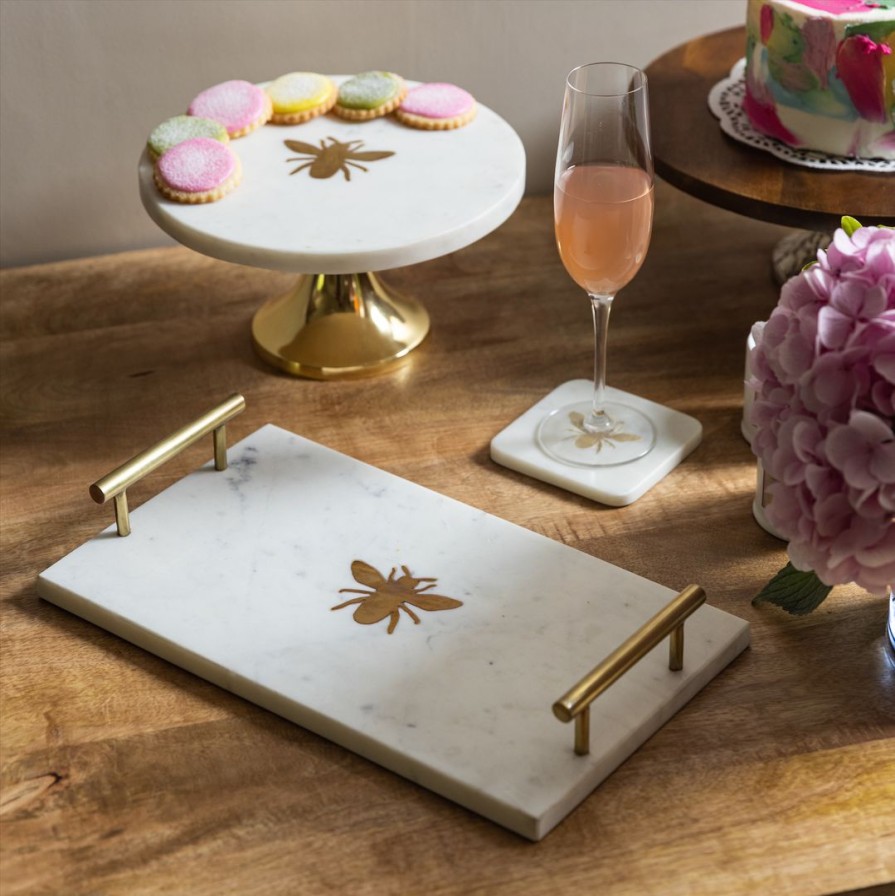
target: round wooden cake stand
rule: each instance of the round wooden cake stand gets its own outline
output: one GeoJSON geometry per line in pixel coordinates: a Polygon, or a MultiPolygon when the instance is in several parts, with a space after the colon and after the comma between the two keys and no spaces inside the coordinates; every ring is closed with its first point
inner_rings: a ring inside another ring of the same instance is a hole
{"type": "Polygon", "coordinates": [[[895,184],[890,174],[818,170],[787,163],[762,150],[739,143],[722,132],[719,122],[708,107],[708,93],[716,83],[728,76],[734,63],[745,55],[746,29],[741,27],[697,38],[669,51],[648,66],[654,156],[657,174],[674,186],[709,203],[754,218],[794,228],[831,232],[839,226],[842,215],[851,215],[866,225],[892,223],[895,206],[895,184]]]}
{"type": "Polygon", "coordinates": [[[518,134],[489,108],[479,105],[476,119],[461,129],[440,132],[415,130],[386,117],[367,122],[348,122],[329,114],[295,126],[267,125],[231,143],[243,165],[243,182],[218,202],[187,206],[166,200],[154,186],[152,161],[145,151],[139,163],[140,195],[146,211],[161,228],[179,242],[203,254],[241,264],[302,274],[292,290],[263,304],[252,321],[252,342],[262,359],[291,374],[320,379],[373,375],[389,368],[420,344],[429,330],[429,314],[418,300],[388,291],[376,272],[429,260],[467,246],[494,230],[512,214],[525,192],[525,154],[518,134]]]}

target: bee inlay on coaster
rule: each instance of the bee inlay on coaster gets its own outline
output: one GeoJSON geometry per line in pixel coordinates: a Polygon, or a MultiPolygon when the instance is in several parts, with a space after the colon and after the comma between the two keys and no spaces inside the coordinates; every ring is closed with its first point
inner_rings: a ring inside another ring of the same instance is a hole
{"type": "Polygon", "coordinates": [[[575,446],[580,449],[585,449],[595,448],[598,454],[604,446],[615,447],[614,442],[639,441],[641,437],[635,434],[624,432],[620,423],[615,423],[609,430],[593,432],[586,428],[584,424],[584,416],[578,412],[570,412],[568,416],[572,427],[571,434],[568,438],[575,438],[575,446]]]}
{"type": "Polygon", "coordinates": [[[388,634],[392,634],[398,624],[401,609],[408,614],[417,625],[421,620],[406,604],[428,611],[450,610],[462,606],[462,601],[438,595],[422,593],[435,587],[436,577],[414,577],[407,566],[402,566],[403,575],[396,579],[396,568],[392,568],[387,580],[378,570],[361,560],[354,560],[351,565],[353,578],[368,589],[342,588],[339,593],[353,593],[365,596],[346,601],[330,609],[337,610],[347,606],[357,604],[353,617],[356,622],[367,625],[379,622],[389,616],[388,634]],[[425,582],[431,583],[420,587],[425,582]]]}
{"type": "Polygon", "coordinates": [[[349,166],[365,171],[369,170],[358,162],[369,162],[383,159],[396,154],[392,151],[374,151],[356,152],[365,142],[361,140],[355,140],[343,143],[332,137],[327,137],[329,145],[321,138],[319,147],[303,141],[285,140],[285,145],[291,150],[302,155],[286,159],[287,162],[299,161],[303,163],[293,170],[290,175],[308,168],[310,177],[321,179],[330,178],[341,170],[347,182],[351,180],[349,166]]]}

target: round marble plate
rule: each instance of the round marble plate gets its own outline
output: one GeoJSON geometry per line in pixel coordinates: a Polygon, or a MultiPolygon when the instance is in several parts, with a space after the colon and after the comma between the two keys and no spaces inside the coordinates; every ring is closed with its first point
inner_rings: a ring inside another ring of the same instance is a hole
{"type": "MultiPolygon", "coordinates": [[[[145,209],[158,226],[182,244],[211,257],[268,269],[330,274],[383,270],[427,260],[459,249],[490,233],[511,215],[525,192],[525,152],[515,130],[491,110],[479,103],[477,116],[469,125],[452,131],[421,131],[404,126],[391,117],[365,122],[346,122],[331,113],[296,126],[267,125],[230,143],[243,165],[243,182],[230,194],[217,202],[192,206],[165,200],[154,186],[151,160],[145,151],[139,162],[140,195],[145,209]],[[286,140],[309,144],[315,152],[300,152],[286,146],[286,140]],[[311,177],[322,168],[333,172],[329,177],[311,177]]],[[[332,76],[337,83],[348,76],[332,76]]]]}

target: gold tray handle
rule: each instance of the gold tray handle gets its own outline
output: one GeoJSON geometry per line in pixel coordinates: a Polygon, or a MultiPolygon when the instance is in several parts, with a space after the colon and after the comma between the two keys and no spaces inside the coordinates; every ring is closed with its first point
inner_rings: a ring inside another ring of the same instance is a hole
{"type": "Polygon", "coordinates": [[[245,409],[245,398],[236,392],[223,402],[153,446],[138,454],[90,486],[89,493],[96,503],[103,504],[111,498],[115,500],[115,513],[118,535],[123,537],[129,535],[131,531],[127,502],[126,489],[192,444],[211,432],[213,436],[215,470],[227,469],[226,440],[226,423],[245,409]]]}
{"type": "Polygon", "coordinates": [[[697,585],[689,585],[667,605],[553,704],[553,713],[563,723],[575,719],[574,750],[577,755],[587,755],[589,751],[590,729],[590,703],[639,661],[665,637],[670,635],[669,668],[674,671],[683,669],[684,621],[706,601],[705,591],[697,585]]]}

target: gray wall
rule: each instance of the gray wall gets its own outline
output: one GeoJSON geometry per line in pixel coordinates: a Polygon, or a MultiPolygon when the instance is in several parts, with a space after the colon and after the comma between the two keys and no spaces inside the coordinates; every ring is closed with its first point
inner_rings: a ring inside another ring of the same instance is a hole
{"type": "Polygon", "coordinates": [[[149,131],[159,122],[181,111],[198,90],[231,77],[262,82],[292,69],[344,73],[388,68],[416,80],[458,82],[509,121],[521,136],[528,154],[528,192],[550,190],[564,76],[570,68],[588,61],[617,59],[643,67],[667,50],[695,36],[743,24],[747,0],[0,0],[0,265],[12,266],[171,243],[147,217],[137,196],[136,165],[149,131]]]}

